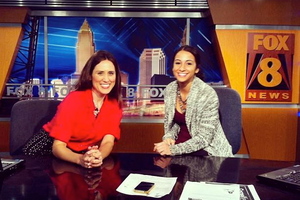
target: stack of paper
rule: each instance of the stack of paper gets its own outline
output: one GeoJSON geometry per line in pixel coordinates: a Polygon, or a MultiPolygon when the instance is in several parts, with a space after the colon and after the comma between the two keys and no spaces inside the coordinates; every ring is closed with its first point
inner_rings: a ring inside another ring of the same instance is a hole
{"type": "Polygon", "coordinates": [[[181,195],[180,200],[241,200],[245,199],[250,200],[260,200],[260,199],[253,185],[248,185],[230,184],[226,183],[206,182],[193,182],[187,181],[184,187],[183,191],[181,195]]]}

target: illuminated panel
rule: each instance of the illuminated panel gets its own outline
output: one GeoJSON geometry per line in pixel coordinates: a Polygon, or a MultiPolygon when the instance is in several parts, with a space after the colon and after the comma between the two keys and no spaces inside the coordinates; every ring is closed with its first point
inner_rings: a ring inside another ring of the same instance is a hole
{"type": "Polygon", "coordinates": [[[292,102],[292,72],[294,49],[294,44],[295,38],[294,34],[272,33],[248,33],[247,65],[246,74],[246,92],[245,101],[277,101],[292,102]]]}

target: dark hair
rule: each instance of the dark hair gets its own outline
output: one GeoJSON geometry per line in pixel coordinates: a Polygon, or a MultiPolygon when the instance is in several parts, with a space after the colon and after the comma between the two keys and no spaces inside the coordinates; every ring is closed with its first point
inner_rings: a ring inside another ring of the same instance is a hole
{"type": "Polygon", "coordinates": [[[194,56],[196,64],[196,68],[200,69],[199,70],[199,72],[195,75],[198,77],[203,80],[204,80],[204,75],[201,68],[201,64],[200,53],[198,49],[192,46],[186,45],[182,45],[184,46],[179,47],[175,52],[173,56],[173,57],[172,61],[174,62],[175,57],[178,52],[181,51],[186,51],[190,53],[194,56]]]}
{"type": "Polygon", "coordinates": [[[79,79],[75,87],[75,90],[80,91],[84,91],[90,89],[92,89],[92,74],[94,69],[96,65],[98,65],[101,61],[108,60],[112,62],[115,68],[116,74],[116,82],[110,93],[108,94],[108,98],[111,99],[116,99],[119,103],[120,107],[122,102],[121,93],[121,73],[117,62],[115,58],[110,52],[103,50],[99,50],[92,55],[86,63],[82,71],[79,79]]]}

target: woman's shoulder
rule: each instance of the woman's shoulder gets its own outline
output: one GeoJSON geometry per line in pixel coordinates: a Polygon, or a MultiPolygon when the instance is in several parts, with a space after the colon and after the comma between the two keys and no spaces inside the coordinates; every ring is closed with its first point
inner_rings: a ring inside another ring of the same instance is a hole
{"type": "Polygon", "coordinates": [[[109,116],[115,116],[122,117],[123,110],[122,110],[121,106],[120,106],[118,101],[115,99],[110,99],[106,97],[103,103],[101,110],[101,112],[106,113],[104,114],[108,117],[109,116]]]}
{"type": "Polygon", "coordinates": [[[104,102],[110,105],[118,105],[118,101],[115,99],[106,97],[104,102]]]}
{"type": "Polygon", "coordinates": [[[107,107],[111,110],[122,110],[122,109],[118,101],[115,99],[107,98],[106,96],[104,103],[106,106],[107,107]]]}
{"type": "Polygon", "coordinates": [[[199,87],[203,88],[207,90],[211,90],[210,91],[214,90],[212,86],[205,82],[201,79],[197,77],[195,77],[194,82],[197,86],[197,87],[201,86],[199,87]]]}
{"type": "Polygon", "coordinates": [[[165,87],[167,88],[165,89],[170,90],[178,88],[177,87],[177,81],[176,80],[171,82],[165,87]]]}
{"type": "Polygon", "coordinates": [[[215,89],[213,87],[206,83],[202,80],[200,78],[196,77],[194,81],[193,89],[197,91],[203,95],[204,94],[206,94],[208,96],[215,96],[217,95],[215,89]]]}

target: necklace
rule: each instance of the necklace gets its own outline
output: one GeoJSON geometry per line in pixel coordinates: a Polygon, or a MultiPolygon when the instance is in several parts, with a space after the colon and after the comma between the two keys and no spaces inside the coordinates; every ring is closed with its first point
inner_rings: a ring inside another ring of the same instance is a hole
{"type": "Polygon", "coordinates": [[[181,95],[179,88],[178,88],[177,92],[177,96],[179,101],[179,105],[182,112],[185,113],[186,111],[186,109],[187,99],[183,101],[181,95]]]}
{"type": "Polygon", "coordinates": [[[93,113],[96,119],[98,115],[102,106],[104,98],[106,97],[104,96],[101,100],[100,102],[96,102],[94,99],[93,101],[95,108],[93,112],[93,113]]]}
{"type": "Polygon", "coordinates": [[[95,117],[96,119],[99,113],[99,109],[97,108],[95,108],[93,112],[95,117]]]}

